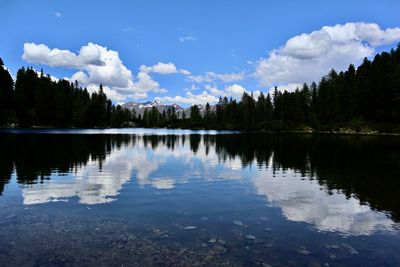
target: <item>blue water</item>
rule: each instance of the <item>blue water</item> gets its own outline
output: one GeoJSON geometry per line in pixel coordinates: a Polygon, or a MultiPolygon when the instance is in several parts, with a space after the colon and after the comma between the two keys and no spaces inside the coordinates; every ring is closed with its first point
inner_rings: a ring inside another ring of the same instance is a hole
{"type": "Polygon", "coordinates": [[[400,143],[398,138],[247,134],[232,132],[144,129],[76,130],[14,130],[1,132],[0,173],[0,266],[32,266],[105,265],[109,266],[178,265],[323,266],[400,266],[399,205],[400,201],[399,186],[400,143]]]}

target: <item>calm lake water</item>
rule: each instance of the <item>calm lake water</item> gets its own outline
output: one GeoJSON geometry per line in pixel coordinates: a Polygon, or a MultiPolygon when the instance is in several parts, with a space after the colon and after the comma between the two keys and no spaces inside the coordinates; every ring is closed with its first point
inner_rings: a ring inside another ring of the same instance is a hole
{"type": "Polygon", "coordinates": [[[72,265],[95,266],[195,265],[298,266],[400,266],[400,141],[399,137],[241,134],[232,132],[128,129],[110,130],[61,130],[1,131],[0,136],[0,266],[65,266],[72,265]]]}

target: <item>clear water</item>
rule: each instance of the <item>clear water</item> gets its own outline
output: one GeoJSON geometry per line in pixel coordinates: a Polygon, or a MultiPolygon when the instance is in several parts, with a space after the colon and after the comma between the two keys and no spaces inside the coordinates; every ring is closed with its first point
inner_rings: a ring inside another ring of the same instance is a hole
{"type": "Polygon", "coordinates": [[[168,265],[191,266],[195,265],[274,266],[400,266],[400,143],[400,137],[331,136],[243,134],[233,132],[126,129],[105,130],[3,130],[0,134],[0,266],[141,266],[168,265]]]}

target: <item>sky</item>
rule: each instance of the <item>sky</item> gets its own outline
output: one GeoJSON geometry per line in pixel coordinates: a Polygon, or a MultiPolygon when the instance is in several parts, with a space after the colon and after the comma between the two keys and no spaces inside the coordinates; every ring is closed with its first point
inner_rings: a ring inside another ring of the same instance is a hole
{"type": "Polygon", "coordinates": [[[232,1],[224,0],[196,0],[96,1],[55,0],[41,1],[19,1],[1,0],[0,5],[0,55],[13,77],[21,66],[31,66],[38,71],[42,69],[56,79],[76,80],[90,91],[96,91],[101,83],[108,97],[119,104],[131,101],[138,102],[157,100],[167,103],[176,103],[184,105],[215,103],[220,96],[239,98],[245,92],[252,92],[256,96],[261,92],[268,93],[276,86],[281,90],[293,90],[305,82],[319,81],[332,68],[338,71],[345,70],[351,64],[359,65],[365,57],[372,59],[376,53],[395,48],[400,41],[400,0],[329,1],[241,0],[232,1]]]}

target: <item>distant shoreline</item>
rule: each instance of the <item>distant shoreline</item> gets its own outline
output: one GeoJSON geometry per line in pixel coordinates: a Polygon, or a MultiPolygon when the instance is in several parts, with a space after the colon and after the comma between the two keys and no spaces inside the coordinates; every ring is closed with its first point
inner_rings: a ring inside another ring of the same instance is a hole
{"type": "Polygon", "coordinates": [[[314,135],[327,135],[360,136],[400,136],[400,132],[382,132],[370,130],[371,131],[357,131],[350,129],[342,129],[337,131],[333,130],[332,131],[326,130],[327,131],[309,129],[305,130],[287,130],[275,131],[263,129],[257,130],[221,129],[215,129],[193,128],[155,128],[133,127],[121,127],[117,128],[113,127],[87,127],[83,128],[71,127],[52,127],[36,126],[24,128],[25,127],[10,127],[0,126],[0,132],[7,132],[7,130],[15,131],[16,130],[57,130],[63,131],[72,130],[97,130],[120,129],[144,129],[167,130],[181,130],[204,131],[231,131],[243,133],[254,133],[277,134],[291,134],[314,135]]]}

